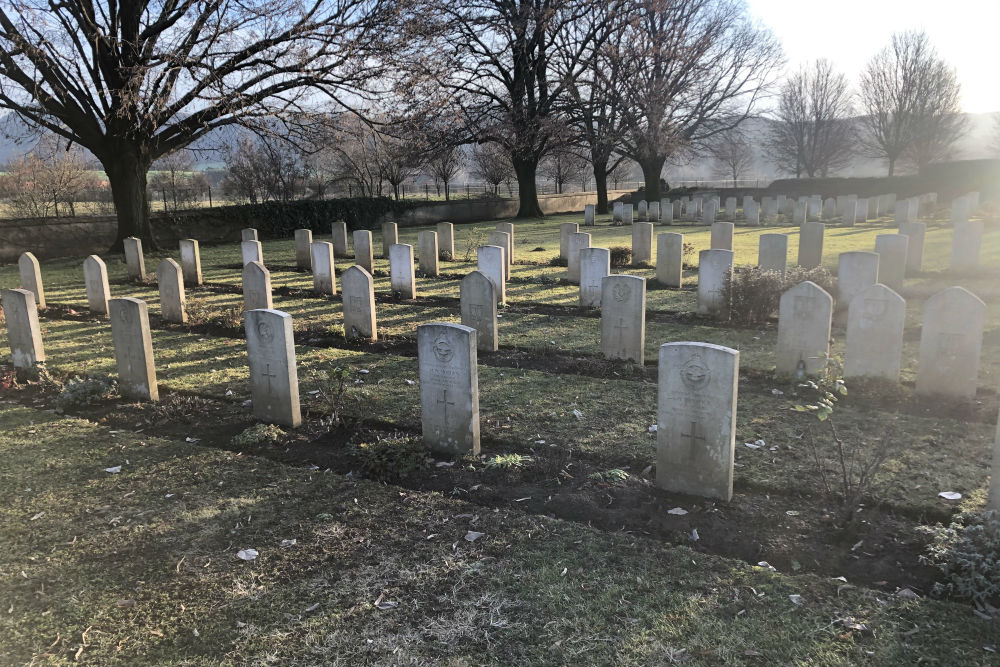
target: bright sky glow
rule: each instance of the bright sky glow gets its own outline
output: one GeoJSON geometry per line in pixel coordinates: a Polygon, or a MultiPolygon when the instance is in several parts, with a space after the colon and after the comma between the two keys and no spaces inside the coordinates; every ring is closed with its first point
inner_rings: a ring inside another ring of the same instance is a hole
{"type": "Polygon", "coordinates": [[[810,0],[747,0],[750,13],[771,29],[783,43],[790,70],[797,69],[799,65],[820,57],[828,58],[855,84],[861,71],[871,56],[888,44],[892,33],[909,29],[924,30],[940,56],[957,70],[962,89],[963,110],[972,113],[1000,111],[1000,0],[952,0],[945,2],[926,0],[836,0],[825,2],[810,0]]]}

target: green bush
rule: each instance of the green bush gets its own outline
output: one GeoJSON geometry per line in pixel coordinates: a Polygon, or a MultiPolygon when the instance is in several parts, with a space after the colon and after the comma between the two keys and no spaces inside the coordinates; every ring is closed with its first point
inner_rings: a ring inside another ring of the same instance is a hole
{"type": "Polygon", "coordinates": [[[1000,600],[1000,512],[994,511],[966,512],[957,515],[947,527],[940,525],[918,527],[921,532],[930,536],[932,540],[927,549],[927,555],[921,556],[921,562],[936,566],[945,575],[945,581],[935,584],[934,592],[939,595],[951,595],[969,599],[980,603],[1000,600]]]}
{"type": "Polygon", "coordinates": [[[263,238],[286,238],[292,236],[295,229],[309,229],[317,233],[330,234],[332,221],[344,220],[351,230],[373,227],[381,216],[385,215],[398,216],[420,205],[414,202],[393,200],[387,197],[373,198],[345,198],[321,200],[307,200],[284,202],[270,201],[261,203],[226,206],[212,209],[211,215],[223,222],[242,228],[255,227],[263,238]]]}
{"type": "Polygon", "coordinates": [[[357,446],[357,454],[363,474],[370,478],[386,482],[394,482],[408,478],[424,468],[426,464],[427,453],[421,439],[413,437],[379,439],[372,443],[362,443],[357,446]]]}
{"type": "Polygon", "coordinates": [[[231,439],[231,444],[236,447],[259,447],[278,444],[286,435],[285,431],[276,425],[259,423],[246,429],[231,439]]]}
{"type": "Polygon", "coordinates": [[[785,280],[784,289],[786,290],[802,282],[811,281],[817,284],[831,295],[836,302],[837,289],[835,277],[831,274],[829,270],[822,266],[808,269],[799,266],[795,266],[788,269],[785,274],[785,280]]]}
{"type": "Polygon", "coordinates": [[[555,267],[568,267],[568,259],[559,255],[557,255],[549,260],[549,265],[555,267]]]}
{"type": "Polygon", "coordinates": [[[609,249],[610,255],[610,264],[611,268],[623,268],[629,266],[631,262],[632,253],[631,248],[624,246],[614,246],[609,249]]]}
{"type": "Polygon", "coordinates": [[[108,376],[95,376],[85,378],[73,377],[64,385],[55,400],[56,408],[62,411],[81,408],[92,405],[101,401],[110,399],[118,394],[118,385],[116,380],[108,376]]]}
{"type": "Polygon", "coordinates": [[[781,295],[785,287],[784,277],[779,271],[765,270],[755,266],[737,267],[731,271],[724,284],[723,297],[730,305],[730,319],[734,322],[745,325],[758,324],[765,322],[777,311],[781,295]]]}

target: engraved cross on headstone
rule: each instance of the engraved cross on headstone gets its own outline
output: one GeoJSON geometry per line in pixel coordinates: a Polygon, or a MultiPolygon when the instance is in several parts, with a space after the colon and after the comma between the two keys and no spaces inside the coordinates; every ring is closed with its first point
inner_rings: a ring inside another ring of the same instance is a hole
{"type": "Polygon", "coordinates": [[[624,319],[619,317],[619,322],[614,327],[618,333],[618,338],[620,342],[624,343],[624,331],[627,327],[624,324],[624,319]]]}
{"type": "Polygon", "coordinates": [[[269,362],[266,366],[265,370],[261,375],[267,379],[267,389],[268,393],[271,393],[271,378],[277,378],[278,376],[270,371],[270,365],[269,362]]]}
{"type": "Polygon", "coordinates": [[[697,440],[703,442],[707,439],[703,435],[699,435],[699,424],[695,421],[690,421],[690,433],[684,433],[683,428],[681,431],[681,436],[682,442],[686,441],[687,445],[687,457],[689,461],[693,461],[696,457],[697,440]]]}
{"type": "Polygon", "coordinates": [[[436,401],[438,405],[443,405],[444,416],[444,420],[446,427],[448,423],[448,406],[454,406],[457,404],[455,402],[447,400],[447,395],[448,391],[444,388],[442,391],[442,397],[436,401]]]}

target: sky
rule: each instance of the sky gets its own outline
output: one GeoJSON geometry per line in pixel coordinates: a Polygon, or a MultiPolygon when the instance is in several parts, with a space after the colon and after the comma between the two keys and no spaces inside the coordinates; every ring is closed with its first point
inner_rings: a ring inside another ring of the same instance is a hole
{"type": "Polygon", "coordinates": [[[962,110],[971,113],[1000,112],[1000,0],[905,0],[828,0],[822,3],[815,0],[747,0],[750,13],[773,31],[783,44],[790,70],[822,56],[830,60],[855,84],[868,59],[889,43],[892,33],[912,29],[925,31],[941,57],[956,69],[962,89],[962,110]]]}

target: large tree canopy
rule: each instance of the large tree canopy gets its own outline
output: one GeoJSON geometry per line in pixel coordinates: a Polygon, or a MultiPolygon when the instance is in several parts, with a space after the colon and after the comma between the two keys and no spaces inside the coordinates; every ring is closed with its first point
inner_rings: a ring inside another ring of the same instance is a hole
{"type": "Polygon", "coordinates": [[[301,113],[318,97],[332,98],[336,104],[351,106],[369,94],[381,78],[381,54],[392,48],[397,0],[75,0],[0,0],[0,108],[8,108],[30,124],[50,131],[90,150],[105,167],[119,219],[118,247],[125,236],[135,235],[152,244],[145,174],[154,160],[186,146],[213,130],[226,125],[301,113]]]}

